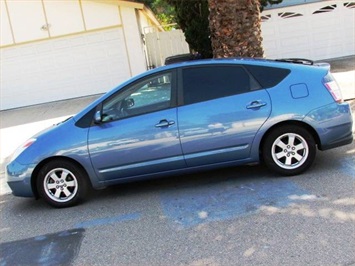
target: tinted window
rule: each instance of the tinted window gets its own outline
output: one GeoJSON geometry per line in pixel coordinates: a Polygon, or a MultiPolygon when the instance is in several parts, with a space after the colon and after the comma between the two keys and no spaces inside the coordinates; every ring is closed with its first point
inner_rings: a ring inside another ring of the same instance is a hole
{"type": "Polygon", "coordinates": [[[234,66],[208,66],[202,67],[187,68],[183,70],[183,86],[184,104],[190,104],[233,95],[250,91],[250,77],[242,67],[234,66]]]}
{"type": "Polygon", "coordinates": [[[103,121],[110,121],[128,117],[156,111],[169,108],[171,104],[171,94],[172,90],[171,81],[172,77],[171,73],[167,73],[148,78],[140,82],[128,87],[124,90],[119,92],[108,99],[104,102],[102,111],[103,121]]]}
{"type": "Polygon", "coordinates": [[[290,73],[290,69],[285,69],[272,67],[258,66],[246,65],[245,67],[247,68],[249,72],[250,72],[263,88],[268,88],[276,86],[279,83],[290,73]]]}

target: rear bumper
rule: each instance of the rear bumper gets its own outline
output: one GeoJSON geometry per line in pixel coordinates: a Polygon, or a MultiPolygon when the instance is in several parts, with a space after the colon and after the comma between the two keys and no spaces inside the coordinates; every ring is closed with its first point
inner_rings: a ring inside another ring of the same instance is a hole
{"type": "Polygon", "coordinates": [[[352,130],[353,124],[353,120],[350,106],[347,102],[339,104],[335,103],[331,104],[312,111],[306,116],[305,121],[311,125],[317,132],[319,139],[318,148],[321,150],[326,150],[349,144],[353,142],[353,134],[352,130]]]}
{"type": "Polygon", "coordinates": [[[319,150],[323,150],[322,151],[338,147],[345,145],[351,144],[353,141],[353,135],[351,132],[349,135],[337,140],[332,143],[324,144],[319,146],[319,150]]]}

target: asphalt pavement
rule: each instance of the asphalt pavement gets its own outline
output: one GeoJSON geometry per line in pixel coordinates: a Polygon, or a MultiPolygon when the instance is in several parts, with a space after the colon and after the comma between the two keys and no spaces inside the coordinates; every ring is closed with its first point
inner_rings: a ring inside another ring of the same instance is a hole
{"type": "MultiPolygon", "coordinates": [[[[90,96],[65,100],[9,110],[0,111],[0,195],[10,193],[10,191],[5,181],[4,175],[5,171],[5,160],[13,153],[15,149],[36,133],[75,114],[101,95],[92,95],[90,96]]],[[[332,72],[342,90],[344,99],[351,102],[353,107],[353,116],[355,113],[354,105],[355,93],[355,55],[348,57],[322,60],[320,61],[330,63],[332,72]]]]}
{"type": "Polygon", "coordinates": [[[353,145],[347,145],[330,151],[318,152],[316,160],[312,167],[302,175],[287,177],[278,177],[262,165],[243,166],[120,185],[93,192],[83,204],[71,208],[53,209],[43,201],[16,197],[9,195],[0,195],[0,265],[24,265],[121,266],[167,266],[233,266],[238,265],[291,266],[355,266],[355,195],[354,191],[355,171],[355,150],[353,145]]]}

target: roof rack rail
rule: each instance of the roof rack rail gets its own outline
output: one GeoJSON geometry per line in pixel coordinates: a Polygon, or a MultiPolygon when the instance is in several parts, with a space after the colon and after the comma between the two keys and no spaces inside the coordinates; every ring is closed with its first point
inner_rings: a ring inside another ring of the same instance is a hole
{"type": "Polygon", "coordinates": [[[282,59],[277,59],[274,61],[282,62],[286,62],[300,64],[310,65],[314,65],[314,61],[310,60],[311,59],[297,58],[286,58],[282,59]]]}
{"type": "Polygon", "coordinates": [[[165,60],[165,65],[169,65],[171,64],[183,62],[195,60],[202,59],[204,58],[199,54],[193,54],[187,53],[189,54],[181,54],[168,57],[165,60]]]}

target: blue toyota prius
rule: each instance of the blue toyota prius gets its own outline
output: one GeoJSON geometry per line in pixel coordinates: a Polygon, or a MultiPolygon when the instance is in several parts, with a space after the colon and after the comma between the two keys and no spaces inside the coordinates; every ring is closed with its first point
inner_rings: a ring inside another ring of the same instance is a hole
{"type": "Polygon", "coordinates": [[[66,207],[75,205],[83,199],[91,187],[96,189],[119,183],[199,170],[253,163],[262,161],[273,171],[280,175],[297,175],[309,168],[316,157],[316,150],[325,150],[351,143],[353,139],[351,110],[348,103],[343,102],[340,89],[329,71],[329,64],[315,64],[310,60],[287,59],[282,60],[242,59],[217,59],[213,60],[199,60],[173,64],[152,70],[131,79],[101,97],[76,115],[36,135],[25,143],[15,152],[7,166],[7,181],[15,196],[42,198],[54,207],[66,207]]]}

